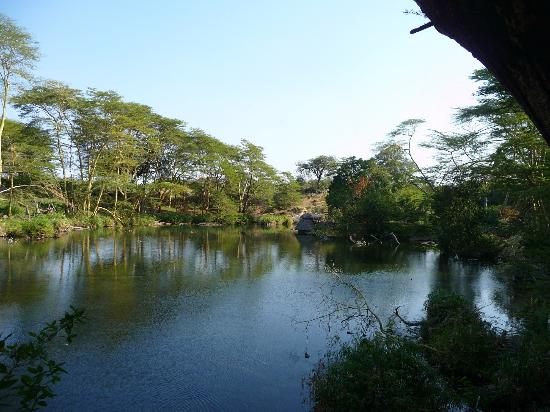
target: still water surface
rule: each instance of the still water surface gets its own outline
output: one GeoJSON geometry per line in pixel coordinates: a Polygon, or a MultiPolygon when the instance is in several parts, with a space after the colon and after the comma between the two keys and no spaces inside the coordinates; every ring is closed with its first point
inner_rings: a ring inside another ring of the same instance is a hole
{"type": "Polygon", "coordinates": [[[444,288],[464,294],[481,306],[485,316],[501,324],[508,322],[502,304],[507,292],[491,268],[443,259],[434,251],[417,251],[406,248],[352,248],[348,243],[334,241],[324,242],[286,232],[224,228],[162,228],[127,232],[78,232],[53,241],[0,243],[0,334],[11,332],[18,336],[62,315],[70,305],[86,308],[88,320],[77,328],[77,339],[69,346],[58,343],[52,349],[55,359],[64,361],[68,373],[56,387],[57,397],[49,402],[49,410],[190,410],[287,411],[308,409],[307,388],[302,382],[338,335],[342,342],[353,338],[338,319],[303,323],[330,311],[326,296],[340,301],[349,298],[350,292],[325,270],[327,264],[341,269],[344,276],[360,288],[381,317],[389,317],[396,306],[402,306],[401,313],[412,319],[422,316],[422,306],[429,292],[436,288],[444,288]]]}

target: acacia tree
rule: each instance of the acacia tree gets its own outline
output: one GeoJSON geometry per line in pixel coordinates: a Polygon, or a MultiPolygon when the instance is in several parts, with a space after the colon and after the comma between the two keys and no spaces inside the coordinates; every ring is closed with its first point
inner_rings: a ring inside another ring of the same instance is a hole
{"type": "Polygon", "coordinates": [[[395,139],[405,139],[405,141],[401,141],[397,140],[397,143],[401,145],[411,161],[414,165],[424,181],[433,191],[435,187],[432,182],[417,163],[412,155],[412,140],[418,128],[425,123],[425,119],[408,119],[397,125],[395,129],[388,133],[388,137],[395,139]]]}
{"type": "Polygon", "coordinates": [[[338,167],[338,162],[336,158],[332,156],[321,155],[303,162],[299,162],[297,165],[298,173],[305,175],[311,175],[315,177],[317,190],[319,189],[322,178],[329,176],[335,173],[338,167]]]}
{"type": "Polygon", "coordinates": [[[2,176],[3,170],[1,147],[3,130],[5,125],[6,115],[6,110],[9,96],[10,88],[15,80],[30,77],[28,72],[33,66],[34,62],[38,60],[38,50],[30,35],[24,30],[15,24],[11,19],[0,13],[0,79],[2,83],[2,104],[0,126],[0,184],[2,176]]]}
{"type": "Polygon", "coordinates": [[[243,139],[238,149],[238,154],[236,168],[236,183],[240,213],[247,213],[252,205],[268,201],[272,198],[274,190],[274,183],[277,178],[275,169],[266,163],[262,147],[254,145],[248,141],[243,139]]]}
{"type": "Polygon", "coordinates": [[[68,179],[73,177],[73,153],[77,158],[77,166],[80,178],[84,177],[82,154],[79,147],[76,143],[78,130],[76,124],[78,109],[79,105],[83,104],[83,97],[79,90],[73,89],[62,83],[50,80],[35,84],[31,88],[24,90],[13,98],[14,105],[19,111],[21,116],[30,120],[32,124],[39,126],[53,137],[53,144],[55,152],[55,159],[61,170],[62,180],[61,192],[67,209],[73,208],[74,204],[68,193],[68,179]]]}
{"type": "Polygon", "coordinates": [[[8,217],[12,215],[13,204],[16,202],[28,209],[29,200],[35,202],[40,193],[49,192],[46,183],[49,179],[53,167],[51,163],[52,158],[50,136],[41,129],[12,121],[8,119],[5,124],[4,137],[4,171],[7,175],[8,189],[8,217]]]}

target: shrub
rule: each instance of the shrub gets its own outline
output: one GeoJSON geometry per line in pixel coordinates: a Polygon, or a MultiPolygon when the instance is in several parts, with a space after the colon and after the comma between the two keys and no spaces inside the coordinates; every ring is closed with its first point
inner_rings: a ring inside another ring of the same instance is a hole
{"type": "Polygon", "coordinates": [[[73,223],[76,225],[95,229],[99,228],[112,227],[115,225],[113,220],[110,216],[106,216],[97,214],[92,216],[78,216],[73,218],[73,223]]]}
{"type": "Polygon", "coordinates": [[[6,235],[12,237],[19,237],[42,238],[55,237],[62,230],[66,229],[70,222],[66,218],[55,215],[38,215],[30,218],[13,218],[5,221],[4,228],[6,235]]]}
{"type": "Polygon", "coordinates": [[[356,346],[345,346],[332,360],[328,358],[320,362],[311,379],[312,397],[317,411],[396,411],[400,410],[415,411],[435,411],[444,410],[448,400],[443,389],[443,382],[432,367],[426,362],[418,345],[409,339],[392,336],[376,335],[373,339],[360,341],[356,346]]]}
{"type": "Polygon", "coordinates": [[[419,333],[409,338],[388,334],[375,334],[374,338],[364,340],[353,346],[346,346],[333,357],[319,363],[310,380],[312,401],[316,410],[444,410],[454,407],[458,410],[547,410],[550,406],[550,342],[550,332],[547,327],[548,311],[527,313],[523,326],[514,333],[498,333],[482,317],[476,306],[460,295],[438,291],[430,294],[425,304],[426,318],[421,322],[419,333]],[[546,326],[541,327],[541,313],[546,326]],[[530,316],[537,318],[531,322],[530,316]]]}
{"type": "MultiPolygon", "coordinates": [[[[9,202],[5,200],[0,200],[0,216],[5,216],[9,215],[9,202]]],[[[26,210],[22,207],[16,204],[12,204],[12,209],[11,207],[12,216],[24,215],[25,211],[26,210]]]]}
{"type": "Polygon", "coordinates": [[[36,238],[53,237],[56,233],[54,224],[54,220],[48,217],[43,215],[39,215],[31,218],[27,220],[22,220],[21,227],[23,232],[26,236],[36,238]]]}
{"type": "Polygon", "coordinates": [[[254,219],[254,223],[264,227],[268,227],[283,226],[288,228],[292,228],[293,220],[291,216],[283,215],[279,215],[267,214],[265,215],[261,215],[255,218],[254,219]]]}
{"type": "Polygon", "coordinates": [[[159,212],[154,215],[157,220],[161,222],[172,224],[192,223],[193,216],[189,214],[175,213],[168,212],[164,211],[165,212],[159,212]]]}
{"type": "Polygon", "coordinates": [[[203,213],[205,214],[196,215],[192,217],[192,223],[194,224],[205,223],[214,222],[215,220],[215,216],[210,213],[203,213]]]}
{"type": "Polygon", "coordinates": [[[145,215],[137,215],[135,216],[134,216],[126,222],[128,226],[137,227],[144,227],[153,226],[158,223],[158,221],[155,216],[145,215]]]}
{"type": "Polygon", "coordinates": [[[425,352],[429,359],[448,380],[453,387],[458,387],[469,402],[475,404],[479,391],[476,387],[487,384],[494,373],[497,356],[496,348],[500,343],[497,335],[487,322],[483,321],[479,310],[470,302],[460,295],[437,291],[430,294],[425,304],[426,318],[421,329],[422,342],[436,350],[425,352]]]}

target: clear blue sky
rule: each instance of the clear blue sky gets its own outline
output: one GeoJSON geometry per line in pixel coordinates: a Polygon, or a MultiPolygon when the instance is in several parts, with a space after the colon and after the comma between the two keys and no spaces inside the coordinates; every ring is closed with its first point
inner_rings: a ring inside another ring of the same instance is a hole
{"type": "Polygon", "coordinates": [[[409,30],[423,23],[423,18],[403,14],[403,10],[415,8],[413,0],[280,0],[276,1],[180,0],[97,0],[91,1],[47,0],[4,0],[0,10],[28,30],[39,43],[42,55],[35,74],[40,77],[59,80],[77,88],[92,87],[119,92],[125,99],[151,105],[159,114],[184,120],[192,127],[198,127],[228,143],[238,143],[243,137],[264,147],[269,162],[280,169],[294,171],[296,162],[321,154],[368,157],[373,144],[379,141],[400,121],[413,117],[425,118],[431,128],[448,129],[453,108],[472,103],[474,86],[467,76],[481,64],[457,44],[431,29],[411,36],[409,30]]]}

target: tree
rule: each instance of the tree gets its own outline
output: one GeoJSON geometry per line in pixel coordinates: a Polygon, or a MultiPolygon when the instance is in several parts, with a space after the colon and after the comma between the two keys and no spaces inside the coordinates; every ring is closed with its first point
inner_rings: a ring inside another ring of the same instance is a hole
{"type": "Polygon", "coordinates": [[[232,188],[236,188],[240,213],[247,213],[252,205],[265,204],[269,203],[273,195],[274,189],[274,183],[276,179],[276,170],[266,163],[263,148],[243,139],[238,149],[239,151],[237,159],[235,179],[232,188]]]}
{"type": "Polygon", "coordinates": [[[332,156],[321,155],[303,162],[297,163],[297,169],[300,174],[305,175],[311,175],[315,177],[316,181],[316,186],[319,190],[322,178],[330,176],[334,174],[338,166],[338,162],[336,158],[332,156]]]}
{"type": "Polygon", "coordinates": [[[1,147],[3,130],[5,125],[6,115],[6,110],[9,97],[10,88],[15,80],[29,77],[28,70],[33,67],[34,62],[38,60],[38,50],[30,35],[16,24],[11,19],[0,13],[0,79],[2,82],[2,110],[0,124],[0,185],[2,180],[3,169],[1,147]]]}
{"type": "Polygon", "coordinates": [[[84,103],[84,98],[79,90],[73,89],[62,83],[50,80],[34,84],[31,88],[24,90],[13,98],[14,105],[19,111],[21,116],[30,120],[32,124],[39,126],[53,137],[53,145],[55,149],[55,160],[61,170],[63,180],[61,190],[67,209],[72,209],[74,205],[68,193],[68,181],[72,174],[71,166],[74,153],[77,158],[79,176],[83,180],[84,174],[83,156],[79,147],[76,143],[78,137],[77,122],[79,109],[84,103]]]}
{"type": "Polygon", "coordinates": [[[292,174],[288,172],[281,173],[281,175],[276,185],[274,196],[274,203],[275,207],[282,210],[286,209],[290,209],[295,206],[300,202],[301,197],[300,190],[300,186],[292,174]]]}
{"type": "Polygon", "coordinates": [[[9,183],[8,192],[8,216],[11,217],[13,205],[16,201],[26,207],[29,201],[36,201],[39,193],[44,194],[44,185],[51,175],[53,167],[51,163],[52,156],[50,136],[44,131],[35,127],[8,120],[6,120],[3,143],[4,169],[9,183]]]}
{"type": "Polygon", "coordinates": [[[438,166],[430,173],[442,176],[434,197],[433,205],[441,232],[440,239],[442,250],[460,256],[487,257],[498,252],[498,246],[514,235],[516,244],[541,246],[548,245],[547,234],[550,227],[550,216],[547,209],[550,199],[550,149],[532,122],[517,102],[487,69],[475,71],[472,77],[479,85],[476,104],[457,110],[456,120],[467,131],[450,133],[435,132],[427,146],[437,150],[438,166]]]}
{"type": "Polygon", "coordinates": [[[425,123],[425,119],[416,119],[408,119],[402,122],[392,131],[387,136],[393,139],[405,138],[405,141],[397,141],[397,144],[401,145],[419,174],[420,174],[425,183],[433,190],[434,186],[430,179],[426,175],[420,166],[416,162],[412,154],[412,140],[418,128],[425,123]]]}
{"type": "Polygon", "coordinates": [[[342,160],[330,185],[326,200],[329,208],[336,209],[341,209],[345,207],[354,205],[354,196],[358,195],[366,181],[370,167],[370,163],[365,160],[352,157],[342,160]]]}

